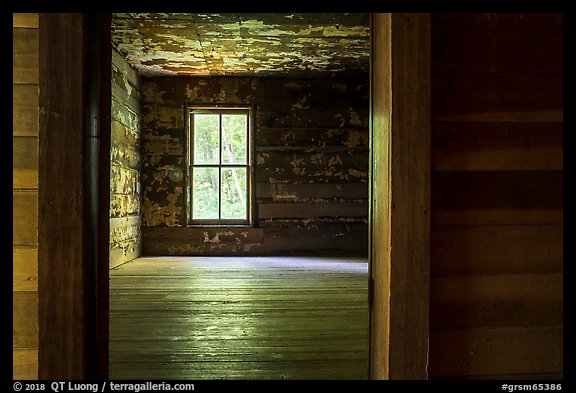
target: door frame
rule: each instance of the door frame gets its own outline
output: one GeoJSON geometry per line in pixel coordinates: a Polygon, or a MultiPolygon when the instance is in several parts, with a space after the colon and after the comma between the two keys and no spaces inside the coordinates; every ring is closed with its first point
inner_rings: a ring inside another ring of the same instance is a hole
{"type": "Polygon", "coordinates": [[[109,196],[111,53],[109,14],[55,13],[39,13],[39,116],[38,283],[39,298],[38,309],[39,340],[38,357],[38,378],[44,380],[89,379],[108,379],[108,324],[109,196]]]}
{"type": "MultiPolygon", "coordinates": [[[[39,23],[40,47],[40,89],[39,222],[39,378],[48,380],[108,378],[109,183],[111,50],[110,29],[111,14],[40,14],[39,23]],[[98,139],[98,153],[90,155],[90,139],[98,139]],[[86,67],[98,63],[101,67],[86,67]]],[[[370,155],[369,266],[371,294],[369,348],[369,379],[426,379],[428,365],[430,252],[430,14],[375,13],[371,15],[370,116],[370,155]]]]}
{"type": "Polygon", "coordinates": [[[379,13],[371,15],[370,140],[370,173],[369,264],[371,295],[370,316],[369,379],[427,379],[429,338],[430,224],[430,151],[431,147],[430,108],[430,14],[413,14],[379,13]]]}

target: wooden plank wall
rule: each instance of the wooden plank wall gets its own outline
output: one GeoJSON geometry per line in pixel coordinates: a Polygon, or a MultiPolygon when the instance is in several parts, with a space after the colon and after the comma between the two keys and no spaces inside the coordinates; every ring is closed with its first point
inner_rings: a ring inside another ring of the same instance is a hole
{"type": "Polygon", "coordinates": [[[563,203],[562,155],[563,149],[563,30],[561,14],[432,14],[432,163],[430,359],[429,378],[562,378],[563,269],[562,265],[563,203]]]}
{"type": "Polygon", "coordinates": [[[154,77],[143,78],[143,168],[142,175],[143,253],[147,255],[205,255],[326,254],[367,255],[368,179],[368,74],[366,78],[342,79],[235,78],[229,77],[194,78],[154,77]],[[177,176],[179,170],[184,172],[184,106],[186,102],[201,103],[255,104],[255,166],[256,228],[187,228],[185,221],[183,176],[177,176]]]}
{"type": "Polygon", "coordinates": [[[141,252],[141,199],[140,192],[141,148],[141,126],[142,122],[141,107],[141,83],[139,75],[117,51],[113,48],[112,57],[112,107],[110,171],[110,269],[138,257],[141,252]]]}
{"type": "Polygon", "coordinates": [[[13,379],[38,379],[38,373],[38,162],[39,146],[38,129],[39,125],[38,108],[38,50],[39,46],[38,31],[38,14],[13,14],[13,375],[13,379]]]}

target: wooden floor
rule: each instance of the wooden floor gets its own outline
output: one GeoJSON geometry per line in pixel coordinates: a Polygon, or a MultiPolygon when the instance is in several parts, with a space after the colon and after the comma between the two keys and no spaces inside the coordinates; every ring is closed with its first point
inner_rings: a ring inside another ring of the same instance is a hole
{"type": "Polygon", "coordinates": [[[115,268],[110,273],[110,379],[177,379],[182,380],[219,379],[368,379],[368,338],[367,261],[359,259],[272,257],[144,257],[115,268]]]}

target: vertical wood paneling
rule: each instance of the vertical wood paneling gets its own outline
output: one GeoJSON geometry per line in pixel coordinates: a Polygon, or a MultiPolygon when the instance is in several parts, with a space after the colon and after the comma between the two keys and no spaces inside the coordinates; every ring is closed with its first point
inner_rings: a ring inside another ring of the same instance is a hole
{"type": "Polygon", "coordinates": [[[390,357],[390,379],[428,379],[428,353],[429,275],[430,200],[430,14],[392,14],[392,121],[390,174],[391,178],[391,230],[390,313],[390,341],[393,350],[390,357]]]}
{"type": "Polygon", "coordinates": [[[561,14],[434,14],[432,20],[432,139],[432,237],[431,250],[433,282],[431,290],[431,318],[434,328],[431,333],[430,378],[537,378],[543,375],[561,377],[562,367],[563,187],[563,42],[561,14]]]}
{"type": "Polygon", "coordinates": [[[13,18],[13,126],[12,134],[13,156],[13,287],[13,363],[12,378],[17,379],[38,379],[38,258],[37,254],[38,234],[38,113],[38,80],[39,70],[38,57],[39,49],[38,14],[26,14],[14,13],[13,18]]]}
{"type": "Polygon", "coordinates": [[[88,310],[88,286],[91,272],[87,265],[86,235],[87,231],[85,160],[86,132],[85,56],[84,38],[86,25],[83,14],[65,13],[47,13],[40,15],[40,87],[39,209],[42,213],[38,231],[39,293],[39,378],[56,380],[83,379],[88,375],[87,364],[89,351],[87,321],[91,314],[88,310]]]}
{"type": "Polygon", "coordinates": [[[372,18],[371,35],[372,48],[371,57],[371,110],[370,141],[371,145],[370,188],[370,278],[372,285],[370,319],[370,379],[389,379],[390,333],[389,304],[390,300],[389,281],[390,246],[391,242],[389,223],[390,223],[390,175],[389,164],[390,160],[391,110],[392,87],[390,77],[392,70],[391,47],[391,14],[375,13],[372,18]]]}

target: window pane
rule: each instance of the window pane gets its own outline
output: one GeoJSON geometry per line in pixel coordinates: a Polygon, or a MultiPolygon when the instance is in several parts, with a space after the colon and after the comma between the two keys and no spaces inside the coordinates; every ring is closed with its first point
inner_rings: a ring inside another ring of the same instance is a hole
{"type": "Polygon", "coordinates": [[[246,202],[247,190],[246,168],[222,168],[222,219],[247,219],[247,206],[246,202]]]}
{"type": "Polygon", "coordinates": [[[219,115],[215,114],[193,114],[194,124],[194,164],[219,164],[219,115]]]}
{"type": "Polygon", "coordinates": [[[193,204],[192,219],[219,219],[219,183],[218,168],[193,168],[193,182],[192,186],[193,204]]]}
{"type": "Polygon", "coordinates": [[[223,146],[222,151],[222,163],[233,164],[247,164],[247,115],[241,114],[228,114],[222,116],[222,142],[223,146]]]}

